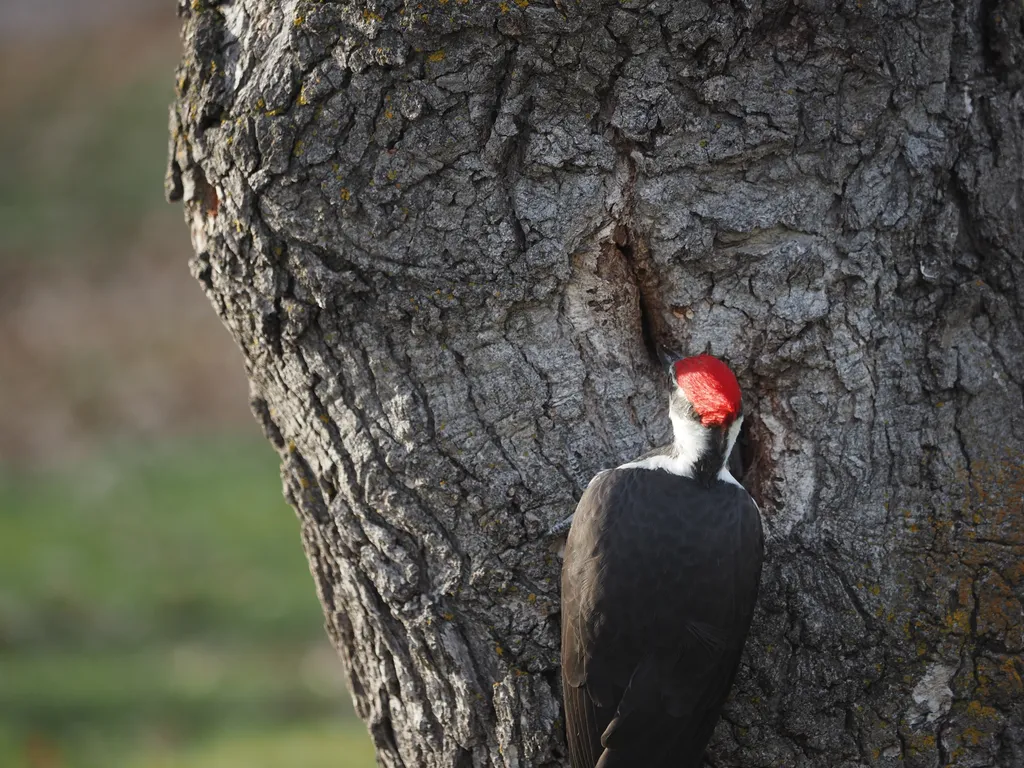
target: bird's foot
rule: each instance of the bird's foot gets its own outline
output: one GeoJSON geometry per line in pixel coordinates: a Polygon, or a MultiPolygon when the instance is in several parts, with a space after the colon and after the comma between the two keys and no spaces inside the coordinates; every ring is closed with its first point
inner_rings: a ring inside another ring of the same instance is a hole
{"type": "Polygon", "coordinates": [[[548,536],[558,536],[567,533],[571,526],[574,515],[571,515],[552,526],[547,533],[548,536]]]}

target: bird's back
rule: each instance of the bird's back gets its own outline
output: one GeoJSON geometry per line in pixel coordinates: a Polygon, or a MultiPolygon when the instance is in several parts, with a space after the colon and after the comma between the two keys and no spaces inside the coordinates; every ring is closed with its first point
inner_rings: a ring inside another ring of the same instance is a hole
{"type": "Polygon", "coordinates": [[[562,659],[567,724],[573,768],[592,768],[596,765],[697,766],[732,682],[753,611],[760,571],[763,545],[759,513],[744,489],[720,481],[707,488],[690,479],[659,470],[619,468],[596,477],[578,505],[566,548],[562,580],[562,659]]]}

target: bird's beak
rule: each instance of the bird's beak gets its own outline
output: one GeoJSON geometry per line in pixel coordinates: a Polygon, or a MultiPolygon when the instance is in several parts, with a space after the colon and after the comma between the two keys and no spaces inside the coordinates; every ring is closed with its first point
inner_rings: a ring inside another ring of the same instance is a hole
{"type": "Polygon", "coordinates": [[[675,382],[675,376],[673,368],[675,362],[683,358],[683,356],[674,350],[659,343],[657,349],[662,363],[667,374],[674,384],[675,382]]]}

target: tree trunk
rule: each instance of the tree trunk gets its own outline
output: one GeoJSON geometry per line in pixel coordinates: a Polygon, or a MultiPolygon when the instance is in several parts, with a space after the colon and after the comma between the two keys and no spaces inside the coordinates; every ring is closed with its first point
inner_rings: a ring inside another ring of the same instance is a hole
{"type": "Polygon", "coordinates": [[[743,384],[749,428],[741,443],[746,482],[762,509],[769,541],[759,609],[730,705],[708,753],[715,766],[1024,766],[1024,564],[1024,195],[1024,34],[1020,2],[709,2],[430,0],[422,2],[183,2],[185,50],[172,117],[171,198],[184,197],[196,253],[191,267],[246,355],[254,411],[281,456],[286,495],[295,507],[332,638],[383,766],[566,766],[558,677],[558,557],[546,530],[571,512],[588,478],[665,440],[667,383],[651,355],[657,342],[726,358],[743,384]]]}

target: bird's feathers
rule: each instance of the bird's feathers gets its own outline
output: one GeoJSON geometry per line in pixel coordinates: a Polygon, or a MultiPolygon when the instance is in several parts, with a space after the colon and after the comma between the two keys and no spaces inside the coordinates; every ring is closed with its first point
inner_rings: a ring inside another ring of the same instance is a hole
{"type": "Polygon", "coordinates": [[[760,572],[763,542],[757,507],[742,488],[721,481],[707,488],[691,479],[656,470],[620,468],[595,477],[578,505],[566,547],[562,584],[562,651],[564,698],[573,768],[625,765],[697,766],[730,687],[752,615],[760,572]]]}

